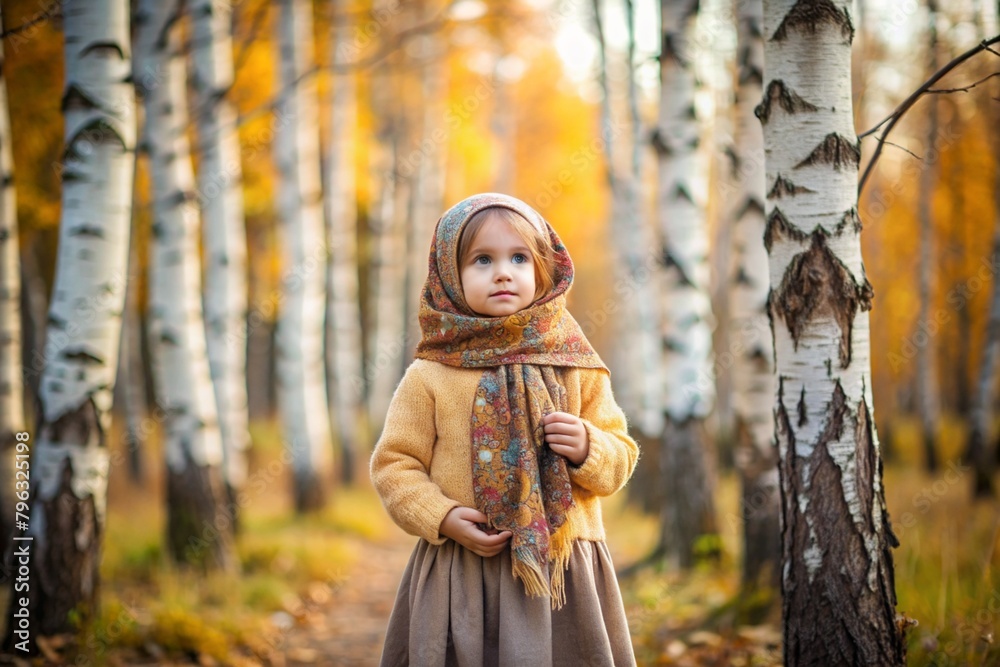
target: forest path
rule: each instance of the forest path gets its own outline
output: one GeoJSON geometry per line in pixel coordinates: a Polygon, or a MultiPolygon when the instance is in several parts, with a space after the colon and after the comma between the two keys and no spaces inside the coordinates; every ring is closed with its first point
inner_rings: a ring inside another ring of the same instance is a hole
{"type": "MultiPolygon", "coordinates": [[[[287,642],[277,650],[284,657],[284,667],[315,665],[345,667],[364,667],[378,665],[386,628],[401,577],[414,547],[416,539],[393,526],[382,539],[361,541],[355,563],[348,577],[337,584],[331,598],[312,611],[307,607],[301,622],[288,632],[287,642]]],[[[274,664],[280,664],[280,657],[274,664]]]]}

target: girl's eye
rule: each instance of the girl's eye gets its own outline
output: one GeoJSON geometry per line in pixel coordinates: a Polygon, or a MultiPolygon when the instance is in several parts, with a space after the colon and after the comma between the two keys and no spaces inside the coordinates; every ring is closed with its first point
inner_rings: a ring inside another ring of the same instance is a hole
{"type": "Polygon", "coordinates": [[[489,258],[487,256],[481,255],[474,260],[474,263],[484,264],[489,262],[489,258]]]}
{"type": "Polygon", "coordinates": [[[527,256],[521,253],[514,254],[513,261],[516,263],[523,263],[528,261],[527,256]]]}

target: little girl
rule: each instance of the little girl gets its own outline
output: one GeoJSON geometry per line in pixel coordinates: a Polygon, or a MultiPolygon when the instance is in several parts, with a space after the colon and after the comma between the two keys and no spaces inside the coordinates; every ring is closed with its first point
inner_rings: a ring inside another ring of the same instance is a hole
{"type": "Polygon", "coordinates": [[[393,521],[419,539],[403,576],[389,623],[381,665],[538,667],[552,665],[631,665],[635,663],[621,597],[605,539],[599,497],[616,493],[631,476],[639,451],[627,432],[626,418],[612,396],[608,371],[566,308],[566,294],[573,280],[573,263],[553,228],[525,202],[492,192],[471,196],[449,209],[437,223],[419,315],[422,335],[415,357],[396,390],[371,461],[371,479],[393,521]]]}

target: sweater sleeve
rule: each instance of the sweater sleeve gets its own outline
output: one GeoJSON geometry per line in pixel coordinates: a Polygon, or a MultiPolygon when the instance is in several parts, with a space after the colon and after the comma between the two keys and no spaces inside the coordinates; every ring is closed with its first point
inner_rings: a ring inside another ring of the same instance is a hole
{"type": "Polygon", "coordinates": [[[580,376],[581,394],[581,418],[588,434],[589,450],[587,458],[578,466],[569,466],[571,481],[599,496],[609,496],[621,489],[631,476],[639,455],[638,446],[628,434],[626,416],[613,397],[609,374],[601,370],[581,370],[580,376]]]}
{"type": "Polygon", "coordinates": [[[436,438],[435,421],[435,399],[431,389],[420,376],[415,364],[411,364],[396,390],[389,406],[383,431],[374,449],[370,464],[370,475],[374,486],[391,518],[408,533],[421,537],[433,544],[441,544],[447,539],[439,534],[439,527],[446,514],[461,503],[446,496],[429,475],[432,455],[436,438]]]}

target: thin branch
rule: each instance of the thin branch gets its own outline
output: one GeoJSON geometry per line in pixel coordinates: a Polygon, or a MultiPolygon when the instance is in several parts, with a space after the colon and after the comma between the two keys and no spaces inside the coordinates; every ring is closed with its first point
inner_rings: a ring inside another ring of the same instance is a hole
{"type": "Polygon", "coordinates": [[[870,130],[858,135],[859,139],[877,132],[879,127],[888,123],[881,133],[878,144],[861,177],[858,187],[858,194],[860,195],[871,174],[884,146],[886,138],[905,113],[917,102],[922,95],[947,74],[964,62],[980,52],[987,51],[1000,55],[989,46],[1000,42],[1000,34],[984,41],[957,57],[940,69],[919,87],[886,118],[870,130]]]}
{"type": "Polygon", "coordinates": [[[929,93],[942,94],[960,92],[967,92],[972,89],[992,78],[1000,75],[1000,72],[995,72],[967,86],[948,89],[929,89],[925,92],[929,93]]]}
{"type": "Polygon", "coordinates": [[[895,147],[909,154],[918,160],[923,161],[923,158],[917,155],[908,149],[896,143],[880,139],[876,139],[882,143],[887,144],[891,146],[895,147]]]}

